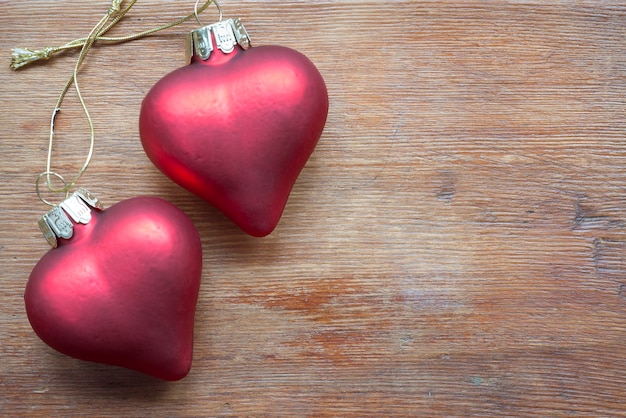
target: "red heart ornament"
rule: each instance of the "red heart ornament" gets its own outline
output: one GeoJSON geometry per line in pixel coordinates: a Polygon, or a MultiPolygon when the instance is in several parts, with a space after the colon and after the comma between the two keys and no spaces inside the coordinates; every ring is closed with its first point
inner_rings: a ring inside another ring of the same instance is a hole
{"type": "Polygon", "coordinates": [[[53,248],[41,258],[31,273],[25,292],[25,302],[28,318],[34,330],[43,341],[60,352],[79,359],[130,368],[164,380],[177,380],[183,378],[190,369],[192,358],[194,317],[202,268],[202,251],[199,235],[191,220],[177,207],[162,199],[150,197],[138,197],[123,201],[103,211],[93,211],[87,224],[73,224],[73,235],[70,239],[60,240],[58,248],[53,248]]]}
{"type": "MultiPolygon", "coordinates": [[[[322,133],[328,113],[328,94],[323,78],[311,61],[299,52],[281,46],[261,46],[244,50],[241,43],[232,46],[232,52],[215,49],[205,61],[195,49],[190,65],[175,70],[156,83],[143,100],[140,116],[140,135],[145,152],[154,164],[173,181],[215,206],[247,233],[254,236],[266,236],[277,225],[296,179],[313,151],[322,133]]],[[[205,39],[198,41],[197,33],[192,35],[201,50],[207,43],[220,45],[220,41],[233,35],[228,24],[230,20],[204,28],[205,39]]]]}

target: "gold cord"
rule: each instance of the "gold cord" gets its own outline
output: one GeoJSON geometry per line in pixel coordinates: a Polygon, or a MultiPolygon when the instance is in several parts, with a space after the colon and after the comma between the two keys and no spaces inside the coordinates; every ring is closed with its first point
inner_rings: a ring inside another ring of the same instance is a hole
{"type": "Polygon", "coordinates": [[[131,0],[127,6],[121,9],[122,0],[112,0],[112,4],[107,13],[94,27],[90,32],[87,37],[74,40],[59,47],[48,47],[41,50],[33,50],[29,48],[13,48],[11,68],[15,70],[40,59],[47,59],[57,52],[77,48],[82,48],[79,55],[72,74],[66,83],[58,99],[51,118],[47,158],[46,171],[39,175],[35,184],[36,193],[43,203],[53,206],[55,205],[42,197],[39,185],[42,178],[46,178],[47,189],[53,193],[63,193],[67,195],[87,169],[93,156],[95,141],[95,132],[93,122],[86,105],[78,81],[78,72],[94,42],[119,43],[135,40],[175,26],[198,16],[198,12],[204,11],[215,0],[207,0],[199,10],[195,5],[194,13],[164,25],[160,26],[138,33],[122,37],[104,37],[103,35],[122,19],[138,0],[131,0]],[[89,126],[90,134],[89,150],[86,159],[76,175],[71,181],[67,181],[59,174],[52,170],[52,153],[54,141],[54,127],[57,116],[61,109],[61,104],[73,83],[76,93],[89,126]],[[59,188],[52,187],[52,176],[61,180],[63,186],[59,188]]]}
{"type": "MultiPolygon", "coordinates": [[[[162,30],[165,30],[183,23],[194,18],[212,4],[218,4],[213,0],[208,0],[199,8],[193,13],[169,23],[137,33],[120,37],[108,37],[102,36],[116,24],[120,21],[138,0],[131,0],[128,6],[121,10],[114,20],[102,29],[94,41],[113,44],[127,42],[145,37],[162,30]]],[[[12,60],[10,64],[11,69],[16,70],[38,60],[51,58],[55,54],[64,51],[82,47],[88,38],[80,38],[60,46],[54,47],[47,47],[39,50],[22,47],[16,47],[12,49],[12,60]]]]}

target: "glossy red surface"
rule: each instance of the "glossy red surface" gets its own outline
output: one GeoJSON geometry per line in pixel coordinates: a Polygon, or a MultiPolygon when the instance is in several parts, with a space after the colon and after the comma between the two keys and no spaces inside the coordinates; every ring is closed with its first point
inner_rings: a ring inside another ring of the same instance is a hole
{"type": "Polygon", "coordinates": [[[188,373],[192,362],[194,317],[202,269],[202,251],[199,235],[191,221],[181,210],[164,200],[150,197],[138,197],[121,202],[101,212],[93,211],[91,221],[86,225],[74,225],[74,236],[68,240],[61,240],[58,248],[52,249],[41,258],[31,273],[25,292],[25,301],[28,318],[34,330],[44,342],[62,353],[80,359],[130,368],[166,380],[179,380],[188,373]]]}
{"type": "Polygon", "coordinates": [[[148,156],[159,169],[174,181],[218,208],[243,230],[252,236],[263,236],[272,232],[280,218],[294,183],[321,136],[328,112],[328,93],[322,77],[311,61],[297,51],[279,46],[254,47],[245,51],[238,47],[229,55],[216,49],[206,62],[195,56],[190,65],[177,69],[160,80],[144,98],[140,116],[140,133],[143,146],[148,156]]]}

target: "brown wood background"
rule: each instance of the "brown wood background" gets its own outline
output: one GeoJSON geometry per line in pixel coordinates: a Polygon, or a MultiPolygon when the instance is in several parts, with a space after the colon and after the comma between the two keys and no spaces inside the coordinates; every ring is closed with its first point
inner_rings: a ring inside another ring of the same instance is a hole
{"type": "MultiPolygon", "coordinates": [[[[159,195],[178,205],[193,219],[203,238],[205,265],[197,314],[194,365],[188,377],[177,383],[163,383],[130,371],[72,360],[49,349],[32,333],[23,308],[23,290],[32,267],[48,249],[35,223],[47,209],[34,195],[34,178],[44,169],[49,118],[57,96],[77,59],[72,52],[15,73],[8,69],[11,46],[45,47],[84,36],[109,7],[108,0],[4,1],[0,3],[1,99],[0,104],[0,250],[3,263],[0,288],[0,415],[221,416],[626,416],[626,3],[622,1],[536,1],[222,0],[226,17],[241,16],[255,44],[279,44],[300,50],[316,63],[328,85],[331,108],[323,138],[298,180],[278,229],[264,240],[245,236],[223,216],[161,175],[144,156],[138,137],[138,111],[143,96],[158,79],[184,63],[184,38],[193,22],[130,44],[94,48],[81,74],[82,88],[96,125],[97,140],[95,158],[81,184],[98,194],[106,205],[138,195],[159,195]]],[[[87,129],[74,96],[69,96],[58,122],[54,169],[70,177],[86,153],[87,129]]],[[[113,34],[135,32],[186,15],[194,1],[141,0],[113,34]]],[[[214,11],[203,16],[205,23],[216,21],[214,11]]]]}

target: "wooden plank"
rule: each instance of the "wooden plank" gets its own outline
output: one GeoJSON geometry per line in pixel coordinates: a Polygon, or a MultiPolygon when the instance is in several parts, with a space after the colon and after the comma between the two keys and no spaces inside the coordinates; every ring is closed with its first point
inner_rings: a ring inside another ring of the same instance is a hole
{"type": "MultiPolygon", "coordinates": [[[[15,46],[41,47],[57,45],[85,35],[110,5],[107,1],[0,1],[0,48],[7,64],[0,69],[4,98],[0,103],[0,200],[0,249],[5,266],[0,294],[0,415],[58,416],[90,414],[109,416],[625,416],[626,358],[626,121],[626,3],[619,1],[358,1],[222,1],[226,16],[241,16],[256,45],[279,44],[301,50],[318,66],[328,85],[331,107],[325,133],[295,186],[277,231],[262,240],[248,237],[217,212],[161,175],[145,157],[138,138],[137,119],[142,97],[159,78],[184,64],[184,39],[193,22],[129,44],[95,47],[80,74],[81,87],[96,127],[95,159],[80,183],[96,193],[106,205],[138,195],[159,195],[178,205],[193,219],[203,239],[205,265],[197,314],[194,364],[190,375],[178,383],[159,382],[126,370],[72,360],[51,350],[33,334],[25,314],[22,295],[30,270],[47,249],[35,222],[47,209],[34,194],[34,180],[45,168],[48,125],[54,103],[78,56],[70,52],[14,73],[8,68],[9,50],[15,46]]],[[[87,151],[88,131],[76,99],[71,92],[58,119],[53,168],[69,177],[80,167],[87,151]]],[[[123,35],[167,22],[192,10],[193,2],[142,0],[112,34],[123,35]]]]}

